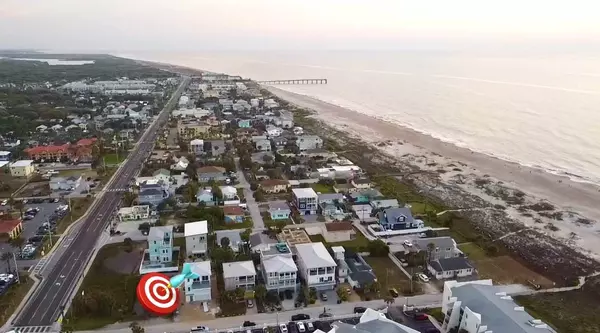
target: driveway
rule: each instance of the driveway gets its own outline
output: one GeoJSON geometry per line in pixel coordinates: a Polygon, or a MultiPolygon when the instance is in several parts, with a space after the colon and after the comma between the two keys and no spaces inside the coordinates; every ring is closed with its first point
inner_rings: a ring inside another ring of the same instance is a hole
{"type": "Polygon", "coordinates": [[[235,186],[238,188],[243,188],[245,198],[247,207],[253,221],[253,231],[261,231],[265,229],[265,225],[257,203],[253,197],[253,193],[250,189],[250,185],[240,167],[239,162],[239,158],[235,158],[236,167],[237,173],[237,179],[239,183],[235,186]]]}

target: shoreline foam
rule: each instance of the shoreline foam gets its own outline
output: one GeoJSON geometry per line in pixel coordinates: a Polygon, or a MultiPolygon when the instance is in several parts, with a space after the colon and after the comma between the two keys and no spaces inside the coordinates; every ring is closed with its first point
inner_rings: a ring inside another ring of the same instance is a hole
{"type": "Polygon", "coordinates": [[[539,168],[524,166],[516,162],[508,161],[446,142],[413,129],[390,122],[304,95],[271,87],[267,87],[270,91],[282,99],[298,106],[316,111],[314,117],[333,127],[376,147],[386,155],[424,170],[440,172],[439,177],[442,183],[459,188],[465,193],[479,197],[491,206],[498,205],[507,206],[505,212],[513,219],[532,229],[552,237],[564,244],[594,258],[600,258],[600,227],[596,221],[600,221],[600,187],[592,183],[574,181],[567,176],[554,174],[539,168]],[[496,188],[504,188],[514,191],[521,191],[526,194],[525,201],[518,205],[510,205],[492,194],[496,188]],[[540,215],[535,211],[524,211],[521,206],[533,205],[540,202],[549,202],[557,209],[553,211],[561,214],[559,219],[540,215]],[[475,184],[485,178],[490,184],[482,187],[475,184]]]}
{"type": "Polygon", "coordinates": [[[384,115],[375,115],[355,109],[351,107],[331,101],[325,100],[307,93],[298,92],[289,87],[275,87],[279,90],[313,99],[323,103],[338,107],[389,123],[408,129],[458,147],[466,149],[475,153],[484,154],[497,159],[527,167],[558,176],[563,176],[568,178],[574,182],[591,184],[600,187],[600,178],[590,175],[584,175],[575,173],[571,170],[560,168],[555,166],[526,163],[516,160],[508,156],[504,156],[490,151],[482,150],[478,150],[472,147],[467,144],[448,137],[441,136],[434,133],[423,130],[413,125],[405,123],[393,118],[387,117],[384,115]]]}

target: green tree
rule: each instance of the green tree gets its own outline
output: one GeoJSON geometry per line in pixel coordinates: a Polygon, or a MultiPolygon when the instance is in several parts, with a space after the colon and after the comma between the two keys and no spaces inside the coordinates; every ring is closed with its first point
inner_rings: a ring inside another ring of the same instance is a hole
{"type": "Polygon", "coordinates": [[[427,246],[427,262],[430,262],[432,259],[432,255],[436,248],[436,247],[434,243],[428,243],[427,246]]]}
{"type": "Polygon", "coordinates": [[[230,247],[230,239],[227,237],[222,237],[220,241],[220,246],[225,249],[230,247]]]}
{"type": "Polygon", "coordinates": [[[249,228],[240,233],[241,240],[244,242],[249,242],[250,235],[252,234],[252,230],[253,229],[249,228]]]}
{"type": "Polygon", "coordinates": [[[259,284],[255,286],[255,291],[254,289],[255,294],[255,298],[260,301],[264,301],[267,295],[267,290],[264,284],[259,284]]]}
{"type": "Polygon", "coordinates": [[[389,247],[386,243],[379,239],[377,239],[369,242],[367,248],[370,254],[370,256],[377,257],[384,257],[388,255],[389,253],[389,247]]]}
{"type": "Polygon", "coordinates": [[[128,191],[123,193],[123,206],[132,206],[134,203],[136,199],[136,195],[132,192],[128,191]]]}
{"type": "Polygon", "coordinates": [[[133,333],[145,333],[145,329],[139,325],[140,324],[136,322],[132,322],[129,326],[132,332],[133,333]]]}

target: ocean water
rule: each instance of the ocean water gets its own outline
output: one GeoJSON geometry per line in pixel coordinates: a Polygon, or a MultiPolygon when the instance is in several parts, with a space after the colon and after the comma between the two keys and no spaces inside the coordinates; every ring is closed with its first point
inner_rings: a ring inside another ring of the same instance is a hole
{"type": "Polygon", "coordinates": [[[547,53],[506,53],[419,51],[342,51],[230,52],[186,53],[143,53],[122,55],[133,58],[165,62],[217,72],[239,75],[257,80],[309,78],[328,78],[328,85],[284,85],[279,88],[307,95],[375,117],[414,129],[451,143],[508,160],[562,174],[568,175],[575,180],[600,183],[600,55],[588,54],[582,55],[547,53]]]}

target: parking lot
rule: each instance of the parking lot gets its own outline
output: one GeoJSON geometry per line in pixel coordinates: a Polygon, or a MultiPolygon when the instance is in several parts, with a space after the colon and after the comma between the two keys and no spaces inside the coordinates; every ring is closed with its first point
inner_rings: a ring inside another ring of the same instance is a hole
{"type": "MultiPolygon", "coordinates": [[[[28,201],[24,206],[23,212],[26,216],[29,209],[30,213],[34,209],[38,210],[36,214],[30,219],[24,216],[23,223],[23,231],[20,236],[30,245],[23,246],[23,255],[19,256],[18,249],[13,249],[11,245],[6,243],[0,244],[0,252],[15,252],[17,255],[17,260],[24,259],[22,260],[32,259],[35,255],[37,248],[41,243],[43,236],[52,233],[55,228],[51,226],[56,224],[56,222],[69,211],[55,212],[60,205],[65,205],[61,202],[47,202],[50,200],[44,200],[44,202],[39,202],[43,199],[38,199],[34,201],[28,201]],[[48,223],[49,228],[42,228],[43,223],[48,223]]],[[[5,261],[0,264],[0,271],[5,271],[7,267],[5,261]]],[[[1,206],[1,210],[8,210],[9,206],[1,206]]]]}

